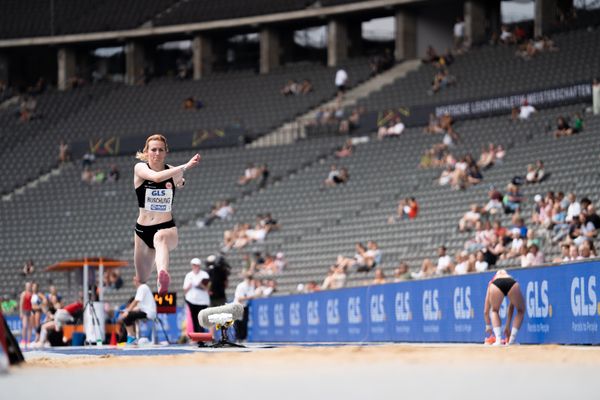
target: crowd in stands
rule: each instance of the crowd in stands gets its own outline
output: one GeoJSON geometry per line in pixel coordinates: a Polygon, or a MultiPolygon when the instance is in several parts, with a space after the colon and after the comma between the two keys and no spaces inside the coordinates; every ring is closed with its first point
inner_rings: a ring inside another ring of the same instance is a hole
{"type": "Polygon", "coordinates": [[[255,242],[262,243],[269,233],[280,228],[276,220],[272,217],[270,213],[266,213],[257,215],[255,224],[253,225],[247,223],[237,224],[231,229],[224,232],[223,239],[222,251],[228,251],[232,249],[241,249],[250,244],[255,242]]]}
{"type": "Polygon", "coordinates": [[[306,95],[313,91],[313,86],[310,80],[304,79],[299,82],[295,80],[288,80],[285,85],[281,88],[280,92],[283,96],[306,95]]]}

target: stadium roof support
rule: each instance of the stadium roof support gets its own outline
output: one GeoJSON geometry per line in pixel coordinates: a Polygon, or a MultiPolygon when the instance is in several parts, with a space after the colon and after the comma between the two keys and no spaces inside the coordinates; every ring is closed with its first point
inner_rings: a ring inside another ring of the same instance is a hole
{"type": "Polygon", "coordinates": [[[556,18],[557,0],[535,0],[534,13],[534,36],[540,36],[545,34],[549,31],[553,24],[556,18]]]}

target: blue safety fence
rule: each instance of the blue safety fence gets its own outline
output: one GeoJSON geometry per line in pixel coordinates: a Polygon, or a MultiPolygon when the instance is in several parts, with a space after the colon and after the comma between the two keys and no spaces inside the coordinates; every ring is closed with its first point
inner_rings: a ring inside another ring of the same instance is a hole
{"type": "MultiPolygon", "coordinates": [[[[250,305],[249,340],[256,342],[466,342],[483,343],[485,331],[483,311],[486,288],[494,273],[485,273],[353,288],[253,300],[250,305]]],[[[548,343],[583,344],[600,344],[598,328],[600,321],[600,306],[597,286],[600,262],[582,262],[563,265],[511,270],[510,274],[519,282],[526,304],[525,318],[518,335],[519,342],[535,344],[548,343]]],[[[506,317],[506,298],[499,313],[502,318],[506,317]]]]}

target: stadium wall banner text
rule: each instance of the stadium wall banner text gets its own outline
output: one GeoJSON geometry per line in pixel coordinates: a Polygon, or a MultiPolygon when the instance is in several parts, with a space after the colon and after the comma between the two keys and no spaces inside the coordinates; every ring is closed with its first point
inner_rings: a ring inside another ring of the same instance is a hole
{"type": "Polygon", "coordinates": [[[466,101],[458,103],[439,105],[419,105],[403,107],[382,111],[370,111],[361,116],[360,125],[352,131],[352,135],[365,135],[377,130],[380,126],[385,126],[399,116],[407,127],[423,126],[428,124],[430,113],[439,116],[449,113],[456,119],[470,119],[494,115],[509,114],[513,108],[521,105],[524,99],[530,104],[539,108],[554,106],[561,104],[568,104],[591,100],[592,90],[590,82],[553,88],[527,93],[521,92],[492,98],[466,101]]]}
{"type": "MultiPolygon", "coordinates": [[[[250,306],[249,340],[256,342],[465,342],[483,343],[485,332],[483,309],[487,285],[494,274],[484,273],[352,288],[253,300],[250,306]]],[[[520,284],[526,305],[525,318],[518,337],[520,343],[536,344],[549,343],[580,344],[600,344],[600,262],[585,262],[573,264],[513,270],[509,271],[520,284]]],[[[502,319],[506,317],[507,303],[506,298],[500,311],[502,319]]]]}

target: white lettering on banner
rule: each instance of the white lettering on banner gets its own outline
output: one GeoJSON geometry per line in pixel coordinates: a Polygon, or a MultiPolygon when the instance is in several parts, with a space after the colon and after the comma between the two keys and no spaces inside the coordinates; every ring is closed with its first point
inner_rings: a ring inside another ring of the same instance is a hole
{"type": "Polygon", "coordinates": [[[307,321],[308,325],[318,325],[320,321],[319,320],[319,304],[318,300],[312,300],[307,302],[307,321]]]}
{"type": "Polygon", "coordinates": [[[360,297],[356,296],[357,297],[350,297],[348,300],[348,308],[347,306],[348,320],[349,324],[359,324],[362,322],[362,318],[360,306],[360,297]]]}
{"type": "Polygon", "coordinates": [[[274,306],[274,325],[277,327],[281,327],[285,325],[284,310],[284,305],[280,303],[276,303],[274,306]]]}
{"type": "Polygon", "coordinates": [[[598,324],[589,322],[579,322],[581,323],[572,322],[572,331],[575,332],[598,332],[598,324]]]}
{"type": "Polygon", "coordinates": [[[412,314],[410,308],[410,292],[397,292],[395,300],[395,311],[396,321],[402,321],[404,322],[412,320],[412,314]]]}
{"type": "Polygon", "coordinates": [[[541,284],[537,281],[531,281],[527,283],[526,292],[526,303],[527,313],[529,318],[547,318],[548,316],[552,317],[552,307],[549,302],[548,291],[548,280],[542,280],[541,284]]]}
{"type": "Polygon", "coordinates": [[[327,324],[330,325],[336,325],[340,323],[339,306],[339,299],[335,298],[337,299],[328,299],[327,302],[327,324]]]}
{"type": "Polygon", "coordinates": [[[299,326],[301,325],[300,304],[299,302],[291,302],[289,308],[289,317],[290,325],[293,326],[299,326]]]}
{"type": "Polygon", "coordinates": [[[425,290],[423,293],[422,303],[423,319],[426,321],[435,321],[440,320],[442,316],[438,301],[439,294],[437,288],[432,290],[425,290]]]}
{"type": "Polygon", "coordinates": [[[258,323],[259,327],[268,327],[269,325],[269,315],[268,310],[269,312],[269,306],[266,304],[262,304],[264,305],[259,305],[258,310],[258,323]]]}
{"type": "Polygon", "coordinates": [[[474,319],[474,311],[471,305],[471,286],[466,287],[456,287],[454,291],[453,301],[454,309],[454,313],[455,319],[460,320],[474,319]]]}
{"type": "Polygon", "coordinates": [[[144,209],[149,211],[160,212],[171,212],[173,193],[173,189],[146,189],[145,196],[145,205],[144,209]]]}
{"type": "Polygon", "coordinates": [[[494,98],[471,102],[439,106],[435,108],[435,113],[437,117],[448,113],[454,116],[471,115],[494,112],[508,111],[522,103],[523,99],[527,99],[529,104],[536,105],[550,104],[567,100],[590,97],[591,95],[591,84],[580,84],[567,87],[557,88],[535,92],[494,98]]]}
{"type": "Polygon", "coordinates": [[[383,293],[378,295],[372,295],[370,303],[370,316],[371,322],[385,322],[386,318],[384,306],[384,297],[383,293]]]}
{"type": "Polygon", "coordinates": [[[597,295],[595,290],[596,286],[596,276],[590,276],[587,280],[587,285],[585,277],[576,277],[572,279],[570,292],[571,296],[571,308],[573,316],[579,317],[582,316],[594,316],[600,314],[600,307],[597,301],[597,295]]]}

